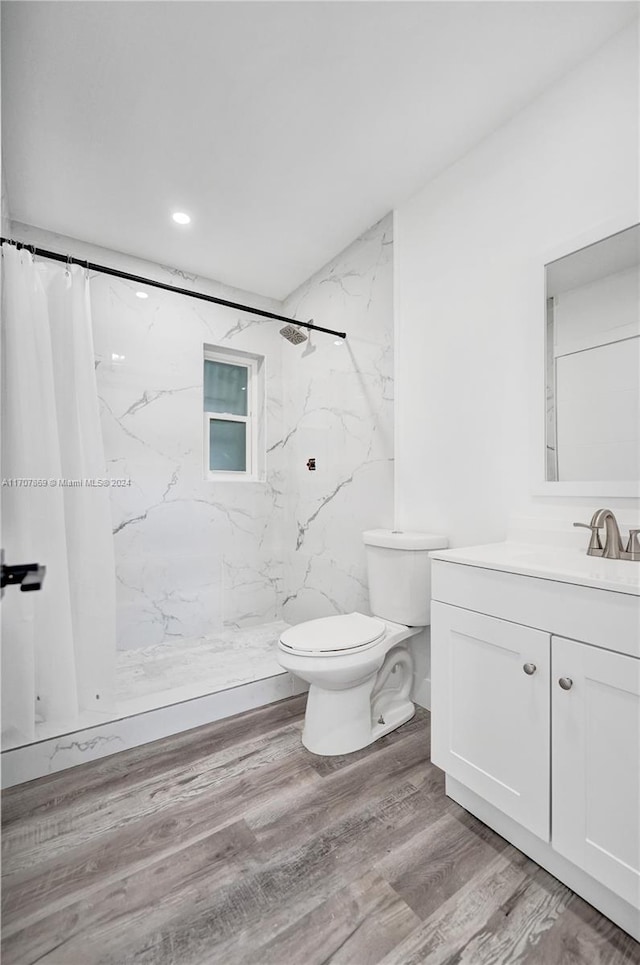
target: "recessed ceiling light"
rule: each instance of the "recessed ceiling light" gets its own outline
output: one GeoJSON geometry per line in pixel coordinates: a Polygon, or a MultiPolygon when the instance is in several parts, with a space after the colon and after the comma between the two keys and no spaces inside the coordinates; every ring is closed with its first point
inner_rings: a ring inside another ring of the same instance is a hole
{"type": "Polygon", "coordinates": [[[138,291],[137,290],[136,295],[138,298],[145,299],[149,297],[147,293],[142,291],[138,291]]]}
{"type": "Polygon", "coordinates": [[[174,222],[181,225],[186,225],[190,223],[191,217],[187,214],[183,212],[175,212],[172,216],[174,222]]]}

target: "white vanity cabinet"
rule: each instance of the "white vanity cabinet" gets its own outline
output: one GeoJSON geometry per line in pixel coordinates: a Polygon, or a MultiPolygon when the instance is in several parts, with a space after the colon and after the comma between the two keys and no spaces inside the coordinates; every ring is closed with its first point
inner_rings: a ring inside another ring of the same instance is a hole
{"type": "Polygon", "coordinates": [[[441,603],[433,603],[431,614],[432,658],[432,760],[437,765],[544,840],[549,840],[549,803],[550,679],[549,634],[534,629],[441,603]]]}
{"type": "Polygon", "coordinates": [[[640,940],[640,592],[617,591],[510,571],[496,567],[497,550],[487,547],[490,563],[483,567],[481,548],[450,550],[433,554],[431,643],[432,691],[432,761],[446,772],[447,793],[640,940]]]}
{"type": "Polygon", "coordinates": [[[560,637],[552,637],[552,795],[553,845],[556,850],[627,901],[640,907],[640,660],[560,637]]]}

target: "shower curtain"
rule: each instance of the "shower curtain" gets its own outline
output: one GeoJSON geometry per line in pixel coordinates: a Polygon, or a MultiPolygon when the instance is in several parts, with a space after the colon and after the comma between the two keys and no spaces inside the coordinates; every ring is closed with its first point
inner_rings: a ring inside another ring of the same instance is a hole
{"type": "Polygon", "coordinates": [[[7,737],[34,739],[36,722],[58,723],[60,732],[73,729],[82,711],[113,713],[115,684],[115,572],[108,488],[99,483],[106,478],[95,373],[88,279],[81,268],[34,261],[29,251],[2,245],[2,380],[1,505],[2,543],[7,564],[39,562],[48,568],[41,591],[23,593],[16,587],[6,587],[2,604],[2,728],[7,737]]]}

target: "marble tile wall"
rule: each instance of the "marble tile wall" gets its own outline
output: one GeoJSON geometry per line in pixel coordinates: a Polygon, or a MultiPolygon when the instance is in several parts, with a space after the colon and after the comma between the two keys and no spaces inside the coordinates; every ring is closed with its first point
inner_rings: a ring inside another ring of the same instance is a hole
{"type": "Polygon", "coordinates": [[[119,647],[144,647],[170,639],[198,637],[229,625],[238,626],[274,620],[280,611],[283,569],[279,520],[283,506],[282,459],[276,451],[267,468],[266,482],[211,482],[203,478],[202,344],[222,345],[262,355],[266,358],[267,446],[281,433],[281,347],[276,328],[246,316],[237,319],[230,310],[151,289],[147,300],[141,301],[126,283],[99,275],[92,284],[97,372],[109,473],[114,478],[131,479],[133,485],[113,490],[114,534],[117,558],[119,647]]]}
{"type": "Polygon", "coordinates": [[[393,342],[392,215],[381,220],[291,295],[285,302],[285,312],[305,321],[314,318],[317,324],[347,332],[347,340],[335,345],[333,337],[317,333],[301,346],[285,345],[283,357],[284,400],[283,415],[285,434],[272,450],[285,456],[287,513],[284,527],[285,591],[282,616],[290,623],[355,610],[368,611],[365,558],[361,535],[364,529],[393,526],[393,342]],[[305,463],[315,457],[317,469],[309,472],[305,463]]]}
{"type": "Polygon", "coordinates": [[[212,282],[24,225],[12,225],[13,237],[139,274],[276,311],[348,332],[348,341],[336,345],[332,336],[317,333],[299,347],[281,339],[278,324],[148,287],[148,299],[138,299],[135,284],[96,273],[91,285],[97,376],[109,477],[126,483],[111,490],[118,591],[118,648],[128,649],[205,636],[227,626],[240,627],[282,619],[291,622],[368,607],[362,529],[392,525],[393,484],[392,221],[388,215],[281,304],[212,282]],[[266,482],[212,483],[203,478],[202,353],[205,342],[266,357],[266,482]],[[305,465],[309,457],[316,457],[318,470],[309,473],[305,465]]]}

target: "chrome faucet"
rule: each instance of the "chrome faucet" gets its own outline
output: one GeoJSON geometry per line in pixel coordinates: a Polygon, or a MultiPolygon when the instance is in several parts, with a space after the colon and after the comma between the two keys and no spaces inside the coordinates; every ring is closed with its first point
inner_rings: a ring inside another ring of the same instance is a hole
{"type": "Polygon", "coordinates": [[[596,526],[600,528],[604,525],[605,531],[605,541],[602,556],[609,559],[620,559],[623,551],[622,539],[620,533],[617,521],[613,512],[607,509],[600,509],[594,513],[591,522],[591,526],[596,526]]]}
{"type": "Polygon", "coordinates": [[[590,524],[575,522],[573,526],[591,529],[591,535],[587,555],[613,559],[640,561],[640,543],[638,539],[639,529],[630,529],[627,546],[624,550],[622,540],[616,517],[610,509],[599,509],[593,514],[590,524]],[[604,526],[605,532],[605,542],[603,547],[600,538],[599,532],[604,526]]]}

